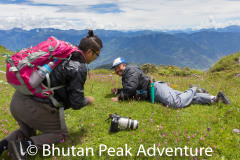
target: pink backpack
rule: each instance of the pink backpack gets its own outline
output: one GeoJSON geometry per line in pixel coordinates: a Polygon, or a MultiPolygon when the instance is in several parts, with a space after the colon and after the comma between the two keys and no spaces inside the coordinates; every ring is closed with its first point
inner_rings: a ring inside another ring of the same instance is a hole
{"type": "Polygon", "coordinates": [[[14,56],[7,55],[7,63],[6,76],[8,83],[12,85],[16,90],[26,95],[32,95],[41,98],[49,98],[49,95],[53,95],[53,90],[64,86],[52,88],[50,86],[46,87],[42,84],[40,85],[41,89],[40,92],[36,89],[31,87],[30,82],[29,84],[29,79],[33,72],[34,72],[44,65],[55,59],[58,59],[54,66],[55,68],[63,59],[67,59],[73,51],[81,52],[79,53],[83,54],[77,47],[70,44],[64,41],[59,40],[54,37],[50,37],[46,41],[42,42],[36,46],[29,48],[21,50],[13,55],[14,56]]]}
{"type": "Polygon", "coordinates": [[[18,91],[26,95],[30,95],[35,96],[41,98],[49,98],[52,102],[55,107],[59,107],[59,113],[61,125],[61,129],[67,129],[64,116],[64,106],[57,101],[53,96],[54,90],[65,86],[59,86],[51,88],[49,74],[46,74],[46,78],[48,83],[47,87],[42,84],[37,88],[32,88],[29,81],[31,75],[43,65],[52,62],[56,59],[57,61],[52,69],[58,65],[62,60],[71,58],[71,54],[75,51],[78,52],[84,56],[82,52],[77,47],[70,44],[64,41],[59,40],[54,37],[50,37],[50,38],[34,47],[23,49],[11,56],[5,53],[4,56],[7,56],[6,62],[7,62],[6,72],[6,76],[8,83],[14,87],[18,91]]]}

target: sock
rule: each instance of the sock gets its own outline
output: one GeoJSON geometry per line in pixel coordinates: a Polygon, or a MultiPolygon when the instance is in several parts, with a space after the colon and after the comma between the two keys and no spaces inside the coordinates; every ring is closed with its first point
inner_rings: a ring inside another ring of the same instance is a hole
{"type": "Polygon", "coordinates": [[[33,141],[31,139],[27,139],[27,140],[22,141],[22,145],[26,148],[27,148],[31,145],[34,145],[33,141]]]}

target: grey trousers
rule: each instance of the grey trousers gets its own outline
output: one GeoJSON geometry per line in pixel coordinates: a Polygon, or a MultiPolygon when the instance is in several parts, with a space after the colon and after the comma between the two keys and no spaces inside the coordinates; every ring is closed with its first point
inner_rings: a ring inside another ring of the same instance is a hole
{"type": "Polygon", "coordinates": [[[10,110],[12,115],[15,119],[20,127],[20,128],[10,133],[5,139],[9,142],[9,141],[22,140],[31,138],[35,145],[40,149],[42,148],[43,144],[50,144],[57,143],[64,139],[68,134],[68,129],[62,130],[61,127],[60,120],[58,111],[52,104],[42,103],[36,101],[27,96],[16,91],[13,96],[10,105],[10,110]],[[42,134],[35,136],[36,130],[42,131],[42,134]]]}
{"type": "Polygon", "coordinates": [[[182,108],[187,106],[191,104],[191,103],[204,104],[208,104],[212,103],[212,101],[209,94],[201,93],[196,93],[196,88],[191,88],[185,91],[186,92],[182,92],[175,90],[174,90],[165,83],[163,82],[156,82],[154,83],[155,95],[155,100],[169,106],[170,107],[177,109],[178,108],[182,108]]]}

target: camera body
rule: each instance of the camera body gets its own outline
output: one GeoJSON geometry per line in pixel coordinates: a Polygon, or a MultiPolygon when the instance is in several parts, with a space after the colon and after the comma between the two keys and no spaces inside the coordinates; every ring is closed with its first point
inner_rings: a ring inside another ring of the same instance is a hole
{"type": "Polygon", "coordinates": [[[132,120],[131,118],[124,117],[120,117],[122,116],[117,115],[117,113],[113,113],[115,114],[111,114],[109,115],[111,119],[112,119],[110,128],[110,132],[116,132],[120,129],[126,129],[130,128],[133,129],[137,129],[138,127],[138,123],[140,123],[136,120],[132,120]]]}

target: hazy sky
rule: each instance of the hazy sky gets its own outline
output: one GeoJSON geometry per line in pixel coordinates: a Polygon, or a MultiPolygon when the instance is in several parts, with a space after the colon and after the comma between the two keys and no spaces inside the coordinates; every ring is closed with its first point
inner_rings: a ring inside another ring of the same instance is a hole
{"type": "Polygon", "coordinates": [[[231,25],[240,25],[240,0],[0,0],[0,29],[22,28],[27,30],[35,28],[46,28],[69,29],[100,29],[123,30],[135,30],[148,29],[152,30],[173,29],[177,29],[192,28],[196,29],[213,27],[218,28],[225,27],[231,25]]]}

